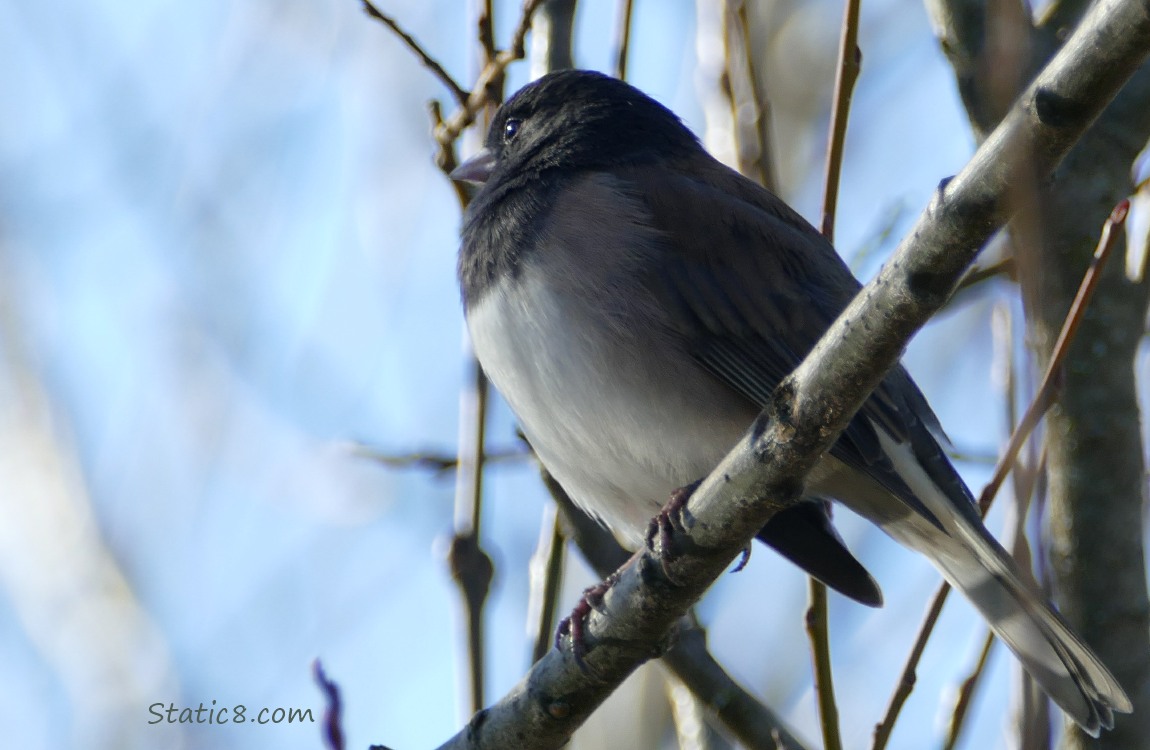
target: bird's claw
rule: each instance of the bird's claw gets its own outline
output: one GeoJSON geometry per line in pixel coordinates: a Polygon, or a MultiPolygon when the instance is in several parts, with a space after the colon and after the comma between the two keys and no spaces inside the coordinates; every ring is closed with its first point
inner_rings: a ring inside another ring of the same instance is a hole
{"type": "Polygon", "coordinates": [[[677,581],[667,564],[679,556],[674,543],[674,532],[686,533],[684,514],[689,499],[700,483],[698,481],[675,490],[666,504],[650,523],[645,540],[648,551],[658,557],[664,576],[673,583],[677,581]]]}
{"type": "Polygon", "coordinates": [[[589,671],[584,658],[587,652],[586,639],[587,620],[591,613],[601,607],[606,594],[618,579],[620,573],[616,572],[584,591],[570,615],[560,620],[555,637],[555,647],[561,650],[563,637],[570,636],[572,655],[575,662],[584,673],[589,671]]]}

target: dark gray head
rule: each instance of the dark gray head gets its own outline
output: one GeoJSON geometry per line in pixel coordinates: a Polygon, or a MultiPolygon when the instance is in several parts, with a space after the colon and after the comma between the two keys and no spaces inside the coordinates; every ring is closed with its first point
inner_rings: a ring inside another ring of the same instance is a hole
{"type": "Polygon", "coordinates": [[[521,259],[538,244],[538,227],[566,183],[584,172],[648,164],[704,152],[697,139],[671,111],[625,82],[594,72],[570,70],[547,75],[521,89],[498,109],[482,151],[453,171],[452,178],[483,184],[467,210],[459,262],[459,275],[465,304],[478,299],[494,280],[505,274],[516,276],[521,259]]]}
{"type": "Polygon", "coordinates": [[[679,156],[701,149],[696,138],[671,111],[627,83],[593,71],[567,70],[547,75],[521,89],[498,109],[485,141],[485,152],[456,170],[452,177],[483,183],[519,183],[551,170],[573,172],[634,165],[679,156]]]}

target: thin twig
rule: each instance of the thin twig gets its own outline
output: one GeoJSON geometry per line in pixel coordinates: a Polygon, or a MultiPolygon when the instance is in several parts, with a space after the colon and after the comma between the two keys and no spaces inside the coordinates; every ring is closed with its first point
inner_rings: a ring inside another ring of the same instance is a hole
{"type": "MultiPolygon", "coordinates": [[[[1013,326],[1009,306],[999,303],[992,312],[991,325],[994,359],[993,367],[1001,373],[1002,401],[1006,433],[1012,435],[1017,425],[1016,392],[1017,381],[1014,352],[1013,326]]],[[[994,639],[993,631],[988,631],[980,655],[973,670],[961,683],[951,718],[944,750],[953,750],[964,728],[975,691],[985,668],[994,639]]],[[[1014,496],[1016,500],[1016,520],[1012,536],[1012,546],[1016,552],[1020,540],[1024,540],[1024,522],[1026,514],[1026,505],[1022,498],[1024,479],[1032,480],[1029,488],[1033,489],[1034,471],[1024,472],[1021,467],[1012,473],[1014,496]]]]}
{"type": "Polygon", "coordinates": [[[345,746],[344,732],[342,726],[342,703],[339,689],[337,684],[328,678],[319,659],[314,659],[312,666],[313,678],[323,694],[325,703],[322,733],[325,747],[329,750],[344,750],[345,746]]]}
{"type": "MultiPolygon", "coordinates": [[[[390,27],[434,74],[450,89],[457,104],[456,109],[445,121],[441,115],[438,104],[432,103],[433,135],[440,148],[436,163],[447,174],[454,168],[454,154],[449,150],[465,129],[474,123],[477,113],[488,105],[499,104],[502,77],[508,65],[524,56],[524,44],[534,13],[544,0],[525,0],[521,17],[507,49],[496,51],[492,35],[491,0],[484,0],[478,21],[480,43],[484,58],[484,64],[471,91],[464,90],[421,45],[399,27],[393,19],[379,11],[369,0],[362,0],[366,12],[390,27]]],[[[461,188],[457,188],[462,204],[466,205],[467,195],[461,188]]]]}
{"type": "Polygon", "coordinates": [[[535,633],[532,651],[532,663],[539,660],[553,646],[558,596],[561,586],[566,546],[556,504],[550,504],[544,512],[539,543],[530,563],[530,576],[531,582],[528,611],[528,633],[535,633]]]}
{"type": "Polygon", "coordinates": [[[465,105],[471,94],[460,86],[446,71],[439,62],[426,51],[410,34],[403,30],[393,18],[383,13],[373,4],[372,0],[361,0],[365,11],[371,17],[380,21],[390,28],[416,55],[421,61],[451,92],[457,104],[461,106],[465,105]]]}
{"type": "Polygon", "coordinates": [[[769,103],[763,96],[763,88],[760,84],[756,71],[755,47],[751,42],[750,22],[747,13],[747,0],[743,0],[737,12],[742,34],[742,43],[747,80],[746,84],[750,94],[751,103],[753,107],[755,132],[758,153],[755,164],[761,184],[773,191],[778,189],[774,167],[775,163],[770,141],[771,123],[771,113],[769,103]]]}
{"type": "MultiPolygon", "coordinates": [[[[458,165],[454,141],[441,142],[437,141],[437,149],[434,159],[436,164],[444,175],[450,175],[458,165]]],[[[465,211],[472,193],[471,188],[462,182],[448,179],[456,195],[461,211],[465,211]]],[[[428,111],[432,127],[432,133],[436,132],[443,126],[442,109],[440,102],[432,99],[428,104],[428,111]]]]}
{"type": "MultiPolygon", "coordinates": [[[[1018,423],[1018,410],[1015,389],[1018,381],[1014,365],[1014,340],[1009,306],[998,304],[990,316],[990,328],[995,360],[993,367],[1001,372],[1006,433],[1011,434],[1018,423]]],[[[975,690],[987,664],[991,644],[994,643],[995,634],[989,631],[979,658],[971,672],[959,687],[957,700],[951,717],[944,750],[953,750],[963,730],[975,690]]],[[[1022,497],[1022,478],[1025,474],[1033,481],[1035,473],[1016,470],[1012,475],[1015,500],[1022,497]]],[[[1026,517],[1026,512],[1019,501],[1019,523],[1015,527],[1014,542],[1016,547],[1023,529],[1022,522],[1026,517]]]]}
{"type": "MultiPolygon", "coordinates": [[[[459,456],[436,451],[419,451],[393,454],[384,452],[366,445],[358,445],[353,449],[358,455],[393,469],[423,469],[438,474],[454,471],[460,465],[459,456]]],[[[516,448],[485,451],[484,464],[504,462],[516,462],[528,460],[531,454],[527,450],[516,448]]]]}
{"type": "Polygon", "coordinates": [[[825,750],[843,750],[839,727],[839,720],[833,684],[833,676],[829,638],[826,586],[811,576],[809,580],[809,605],[806,615],[806,630],[811,643],[815,688],[818,704],[821,729],[825,750]]]}
{"type": "Polygon", "coordinates": [[[618,16],[618,41],[615,47],[616,53],[615,76],[621,80],[626,80],[628,52],[630,44],[633,0],[620,0],[618,16]]]}
{"type": "Polygon", "coordinates": [[[821,232],[830,242],[834,242],[834,225],[845,138],[852,94],[861,66],[861,52],[857,46],[860,0],[846,0],[835,87],[835,103],[832,113],[830,129],[830,141],[827,153],[826,179],[821,232]]]}
{"type": "Polygon", "coordinates": [[[1098,245],[1065,319],[1040,386],[1035,396],[1007,445],[991,479],[980,495],[979,504],[984,513],[1013,465],[1021,447],[1051,404],[1056,390],[1057,376],[1092,295],[1100,278],[1102,268],[1119,236],[1113,231],[1116,226],[1124,223],[1129,207],[1129,200],[1123,200],[1113,210],[1104,225],[1098,245]]]}
{"type": "Polygon", "coordinates": [[[989,658],[995,639],[993,631],[988,631],[977,663],[973,671],[961,685],[945,743],[944,750],[954,750],[961,733],[962,728],[977,687],[988,663],[989,658]]]}
{"type": "MultiPolygon", "coordinates": [[[[463,595],[467,614],[471,709],[475,713],[484,707],[484,659],[483,610],[494,571],[492,561],[480,545],[480,530],[483,474],[485,457],[485,426],[489,385],[485,374],[472,355],[471,361],[474,377],[469,390],[465,390],[461,400],[461,446],[456,495],[456,533],[449,552],[450,567],[463,595]]],[[[435,129],[436,140],[445,151],[481,109],[497,103],[501,96],[503,71],[510,62],[523,57],[525,40],[534,12],[543,0],[526,0],[523,13],[507,50],[495,53],[493,35],[493,4],[491,0],[482,0],[477,23],[485,64],[473,90],[448,123],[439,122],[435,129]],[[444,134],[453,127],[459,127],[449,138],[444,134]]],[[[466,193],[461,193],[461,201],[466,202],[466,193]]]]}
{"type": "Polygon", "coordinates": [[[453,536],[449,552],[449,564],[453,580],[457,583],[463,599],[467,623],[468,681],[471,711],[478,711],[485,705],[484,692],[485,656],[483,630],[483,612],[494,571],[492,561],[482,548],[475,534],[463,533],[453,536]]]}
{"type": "MultiPolygon", "coordinates": [[[[832,244],[838,192],[851,97],[858,74],[860,54],[857,45],[859,14],[859,0],[848,0],[844,9],[843,25],[839,55],[839,70],[836,82],[834,107],[826,167],[822,233],[832,244]]],[[[826,586],[812,577],[809,583],[809,606],[806,616],[806,626],[811,645],[821,729],[826,750],[841,750],[842,744],[834,687],[832,666],[830,654],[826,586]]],[[[740,20],[746,27],[746,19],[744,15],[740,20]]]]}
{"type": "Polygon", "coordinates": [[[525,38],[531,27],[533,16],[538,7],[542,4],[543,0],[526,0],[519,21],[508,48],[497,55],[496,60],[502,55],[510,55],[508,62],[522,58],[525,53],[525,38]]]}
{"type": "Polygon", "coordinates": [[[483,471],[485,460],[485,423],[488,387],[486,377],[477,363],[473,363],[473,379],[461,396],[461,442],[455,496],[455,533],[449,551],[449,567],[463,597],[467,621],[471,709],[473,713],[484,707],[484,675],[485,671],[483,625],[483,611],[493,575],[493,563],[480,545],[480,533],[483,471]]]}
{"type": "Polygon", "coordinates": [[[461,532],[478,536],[480,532],[483,471],[486,462],[485,427],[489,386],[487,378],[479,364],[473,361],[471,382],[466,386],[461,396],[461,440],[456,489],[456,528],[461,532]]]}
{"type": "Polygon", "coordinates": [[[1004,276],[1015,279],[1017,272],[1017,263],[1014,257],[1006,257],[988,266],[973,266],[964,277],[956,290],[956,294],[989,279],[1004,276]]]}
{"type": "Polygon", "coordinates": [[[476,24],[478,33],[478,38],[484,66],[490,64],[494,59],[497,53],[494,35],[494,4],[493,0],[478,0],[479,8],[476,24]]]}
{"type": "Polygon", "coordinates": [[[463,131],[474,122],[476,114],[488,104],[495,103],[489,90],[493,82],[501,78],[507,66],[524,57],[524,42],[536,9],[542,4],[543,0],[526,0],[520,20],[507,49],[499,51],[480,73],[469,97],[434,133],[436,139],[440,144],[454,142],[463,131]]]}
{"type": "MultiPolygon", "coordinates": [[[[1020,680],[1014,723],[1020,748],[1052,748],[1050,713],[1051,701],[1029,674],[1022,670],[1018,670],[1020,680]]],[[[1048,476],[1046,468],[1049,433],[1044,433],[1036,455],[1033,449],[1034,441],[1028,441],[1032,470],[1025,472],[1016,469],[1010,474],[1015,498],[1029,498],[1029,503],[1025,513],[1019,507],[1014,531],[1016,543],[1011,550],[1017,556],[1026,540],[1026,522],[1032,506],[1034,518],[1041,519],[1045,517],[1045,487],[1048,476]]],[[[1046,568],[1047,556],[1043,547],[1045,534],[1036,533],[1036,548],[1032,559],[1040,589],[1050,596],[1050,583],[1046,568]]],[[[1016,422],[1016,415],[1011,415],[1011,432],[1016,422]]],[[[1034,357],[1023,360],[1029,365],[1034,365],[1034,357]]],[[[1012,343],[1009,351],[1015,350],[1012,343]]]]}
{"type": "MultiPolygon", "coordinates": [[[[494,572],[493,563],[480,544],[482,484],[486,454],[485,433],[489,386],[488,379],[471,352],[468,356],[472,380],[461,392],[460,413],[460,444],[455,499],[455,532],[449,552],[449,566],[463,598],[467,622],[468,671],[472,714],[485,707],[484,689],[485,675],[485,643],[483,627],[483,613],[494,572]]],[[[494,22],[492,0],[480,0],[477,16],[478,38],[484,58],[484,72],[492,69],[493,34],[494,22]]],[[[465,109],[474,102],[480,102],[475,111],[501,95],[502,71],[498,72],[475,87],[460,109],[465,109]]],[[[442,150],[453,156],[454,137],[448,141],[437,138],[442,150]]],[[[460,192],[461,203],[467,204],[467,193],[460,192]]],[[[439,122],[436,133],[443,127],[441,117],[439,122]]]]}
{"type": "Polygon", "coordinates": [[[755,63],[745,2],[738,2],[737,8],[732,0],[727,0],[724,4],[724,55],[725,77],[722,87],[730,105],[731,128],[737,169],[740,173],[772,190],[777,190],[769,141],[769,105],[762,97],[755,71],[755,63]],[[752,129],[754,133],[753,139],[745,132],[752,129]],[[747,117],[748,104],[751,115],[747,117]]]}
{"type": "MultiPolygon", "coordinates": [[[[978,508],[984,518],[1002,483],[1014,464],[1021,447],[1052,402],[1056,383],[1056,376],[1099,278],[1102,267],[1117,239],[1114,228],[1125,220],[1129,203],[1124,200],[1117,205],[1104,225],[1099,243],[1065,320],[1040,387],[1014,432],[996,467],[995,473],[980,495],[978,508]]],[[[913,688],[917,666],[926,643],[932,632],[950,589],[949,583],[943,583],[937,592],[919,632],[883,720],[876,726],[873,750],[880,750],[885,746],[901,708],[913,688]]]]}
{"type": "Polygon", "coordinates": [[[898,715],[903,705],[913,690],[917,677],[917,665],[920,660],[930,634],[935,625],[951,589],[949,583],[943,583],[931,601],[919,630],[919,636],[915,641],[882,721],[875,728],[872,750],[881,750],[886,747],[898,715]]]}

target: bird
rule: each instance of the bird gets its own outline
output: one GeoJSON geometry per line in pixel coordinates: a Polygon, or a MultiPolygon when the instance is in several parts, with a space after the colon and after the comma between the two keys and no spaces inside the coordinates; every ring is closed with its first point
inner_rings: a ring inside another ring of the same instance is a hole
{"type": "MultiPolygon", "coordinates": [[[[651,521],[671,494],[706,476],[743,436],[783,379],[796,368],[861,287],[829,241],[772,192],[716,160],[673,112],[626,82],[594,71],[568,70],[546,74],[507,98],[493,117],[482,150],[453,170],[451,178],[478,185],[464,215],[457,269],[465,317],[475,355],[489,379],[505,399],[542,464],[572,499],[632,550],[642,548],[651,521]]],[[[966,596],[1043,690],[1085,731],[1095,736],[1133,706],[1118,682],[985,529],[970,492],[944,452],[940,423],[906,370],[900,364],[890,371],[807,478],[801,501],[771,518],[757,537],[807,572],[862,605],[881,606],[881,589],[833,529],[831,502],[841,503],[934,564],[946,580],[966,596]]]]}

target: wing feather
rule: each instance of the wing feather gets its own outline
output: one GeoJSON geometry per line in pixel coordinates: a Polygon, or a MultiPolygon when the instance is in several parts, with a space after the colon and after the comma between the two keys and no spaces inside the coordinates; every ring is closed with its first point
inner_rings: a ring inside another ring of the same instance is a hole
{"type": "MultiPolygon", "coordinates": [[[[690,173],[661,171],[657,178],[648,170],[636,169],[621,175],[647,204],[652,225],[666,241],[664,258],[647,283],[671,312],[670,317],[691,356],[716,377],[762,408],[778,384],[797,366],[861,287],[832,247],[817,231],[775,196],[716,163],[711,171],[698,171],[690,173]],[[730,252],[730,242],[739,243],[738,252],[730,252]],[[717,233],[714,229],[716,217],[721,217],[717,233]]],[[[863,471],[940,529],[941,524],[908,487],[883,451],[876,430],[881,430],[900,443],[910,443],[954,503],[973,513],[971,496],[946,459],[934,434],[942,435],[936,419],[906,371],[899,365],[885,378],[832,448],[831,454],[853,468],[863,471]]]]}

